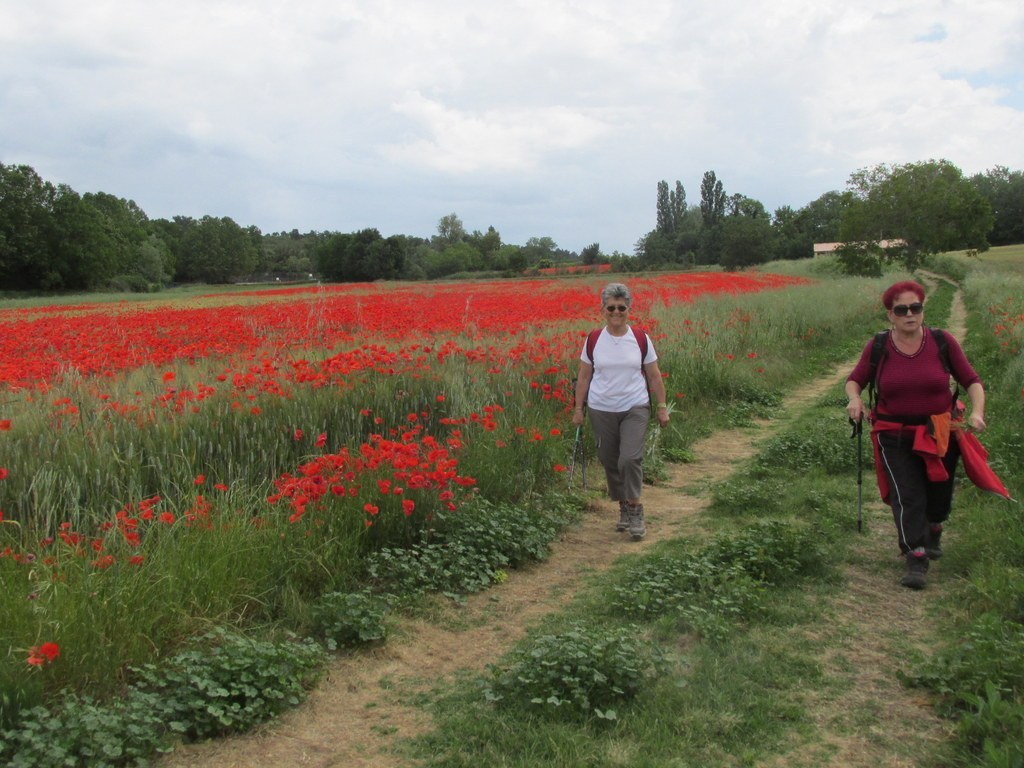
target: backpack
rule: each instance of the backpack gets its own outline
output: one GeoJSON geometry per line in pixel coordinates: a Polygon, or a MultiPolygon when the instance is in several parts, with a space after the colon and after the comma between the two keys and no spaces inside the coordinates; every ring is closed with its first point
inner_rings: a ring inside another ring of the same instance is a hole
{"type": "MultiPolygon", "coordinates": [[[[884,361],[888,354],[889,329],[875,333],[873,338],[870,356],[871,376],[867,385],[869,392],[869,407],[873,412],[879,395],[880,363],[884,361]]],[[[936,342],[941,363],[946,373],[951,373],[948,344],[944,331],[937,328],[929,328],[936,342]]],[[[959,382],[952,396],[952,405],[955,407],[960,394],[959,382]]]]}
{"type": "MultiPolygon", "coordinates": [[[[643,370],[643,362],[647,356],[648,348],[648,337],[645,331],[634,326],[629,326],[637,342],[641,355],[641,361],[640,366],[642,372],[643,370]]],[[[592,366],[595,365],[594,356],[594,350],[599,337],[604,328],[598,328],[590,332],[587,337],[586,346],[586,352],[592,366]]]]}

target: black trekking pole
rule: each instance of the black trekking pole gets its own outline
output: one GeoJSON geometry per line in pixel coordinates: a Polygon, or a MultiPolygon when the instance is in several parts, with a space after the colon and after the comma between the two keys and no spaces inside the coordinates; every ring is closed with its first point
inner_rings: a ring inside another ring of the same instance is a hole
{"type": "Polygon", "coordinates": [[[858,532],[862,532],[862,487],[863,483],[862,474],[862,419],[855,421],[851,418],[849,420],[853,428],[851,439],[856,436],[857,440],[856,450],[857,454],[857,528],[858,532]]]}
{"type": "Polygon", "coordinates": [[[577,459],[579,455],[582,436],[582,424],[577,427],[571,458],[568,481],[568,489],[571,491],[576,467],[577,459]]]}
{"type": "Polygon", "coordinates": [[[583,491],[587,490],[585,449],[583,433],[583,423],[577,427],[570,465],[568,483],[568,487],[571,491],[576,465],[579,463],[583,491]]]}

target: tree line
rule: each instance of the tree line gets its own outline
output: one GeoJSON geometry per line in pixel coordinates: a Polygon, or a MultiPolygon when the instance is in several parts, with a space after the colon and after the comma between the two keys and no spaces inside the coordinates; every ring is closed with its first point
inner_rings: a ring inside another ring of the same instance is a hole
{"type": "Polygon", "coordinates": [[[0,289],[18,291],[157,290],[170,284],[281,280],[371,281],[381,279],[427,280],[468,273],[513,275],[561,263],[610,263],[618,270],[656,269],[680,265],[718,265],[733,270],[773,260],[811,257],[814,242],[845,242],[840,257],[849,271],[877,272],[886,260],[900,259],[911,265],[933,252],[962,248],[983,250],[989,246],[1024,242],[1024,173],[999,167],[967,179],[952,163],[942,160],[895,166],[883,165],[853,173],[844,192],[830,191],[798,210],[783,206],[770,215],[759,201],[740,194],[728,195],[713,170],[703,174],[699,205],[688,205],[683,184],[657,183],[655,228],[637,241],[633,254],[604,254],[596,241],[577,253],[559,247],[550,237],[532,237],[523,245],[505,244],[496,228],[468,231],[455,212],[441,217],[433,237],[383,236],[374,227],[355,232],[262,233],[256,226],[243,227],[228,217],[150,219],[136,203],[104,192],[80,194],[67,185],[48,182],[27,165],[0,165],[0,289]],[[879,240],[897,240],[898,249],[880,250],[879,240]]]}
{"type": "Polygon", "coordinates": [[[844,269],[851,274],[880,274],[886,262],[899,262],[911,270],[931,254],[952,250],[984,251],[991,246],[1024,242],[1024,173],[1000,166],[969,178],[945,159],[899,165],[881,165],[853,172],[844,191],[830,191],[797,211],[786,205],[769,214],[760,202],[740,194],[728,195],[713,170],[703,174],[699,205],[687,205],[685,187],[677,180],[673,189],[665,180],[657,183],[656,226],[636,243],[636,256],[642,267],[653,268],[670,265],[718,265],[731,270],[776,260],[812,257],[815,243],[841,243],[837,254],[844,269]]]}

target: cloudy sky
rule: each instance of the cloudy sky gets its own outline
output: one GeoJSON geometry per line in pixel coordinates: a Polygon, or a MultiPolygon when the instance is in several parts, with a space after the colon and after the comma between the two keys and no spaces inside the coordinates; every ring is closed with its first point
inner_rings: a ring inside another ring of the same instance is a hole
{"type": "Polygon", "coordinates": [[[151,217],[222,215],[267,232],[378,229],[384,234],[433,235],[442,216],[455,212],[469,231],[494,226],[510,244],[545,235],[571,251],[599,241],[603,252],[632,252],[636,240],[654,227],[656,183],[682,181],[690,204],[698,204],[703,173],[713,169],[727,191],[758,199],[769,209],[803,206],[828,191],[844,189],[851,172],[869,166],[946,158],[969,175],[1000,165],[1024,170],[1024,3],[1008,0],[549,0],[0,0],[0,164],[29,164],[47,181],[67,184],[80,193],[102,191],[133,200],[151,217]]]}

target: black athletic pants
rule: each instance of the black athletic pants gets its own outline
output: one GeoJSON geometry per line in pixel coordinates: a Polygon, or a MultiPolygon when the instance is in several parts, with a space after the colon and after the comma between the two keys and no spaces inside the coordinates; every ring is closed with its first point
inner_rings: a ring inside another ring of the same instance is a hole
{"type": "Polygon", "coordinates": [[[878,432],[879,458],[890,484],[890,502],[897,530],[900,550],[905,553],[927,545],[931,525],[944,522],[950,514],[954,483],[954,474],[960,454],[956,438],[950,434],[949,446],[943,462],[949,474],[949,479],[939,482],[928,481],[924,459],[913,451],[914,434],[897,431],[878,432]]]}

